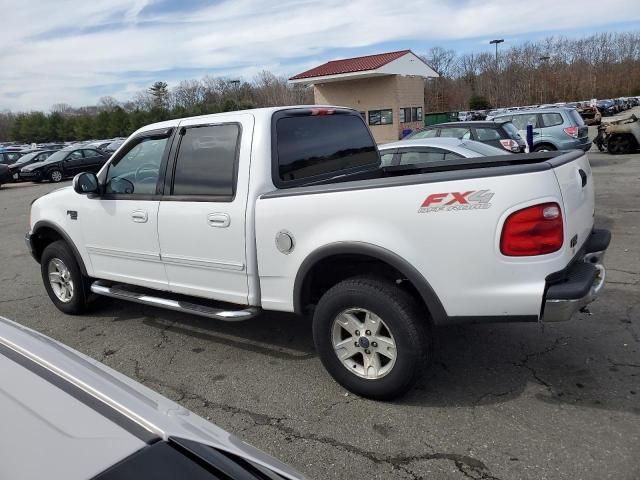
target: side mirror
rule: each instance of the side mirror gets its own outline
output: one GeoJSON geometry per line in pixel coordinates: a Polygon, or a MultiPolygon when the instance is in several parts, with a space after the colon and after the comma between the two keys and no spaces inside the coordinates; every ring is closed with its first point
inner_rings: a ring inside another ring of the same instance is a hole
{"type": "Polygon", "coordinates": [[[76,175],[73,180],[73,188],[76,193],[82,194],[97,193],[99,189],[99,185],[98,180],[95,174],[88,172],[83,172],[76,175]]]}

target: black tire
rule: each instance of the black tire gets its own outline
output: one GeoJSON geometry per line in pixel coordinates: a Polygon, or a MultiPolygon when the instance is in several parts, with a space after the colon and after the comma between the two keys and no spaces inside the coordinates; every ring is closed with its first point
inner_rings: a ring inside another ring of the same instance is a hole
{"type": "Polygon", "coordinates": [[[89,293],[89,283],[87,278],[82,275],[80,268],[76,259],[66,242],[60,240],[52,243],[45,247],[41,257],[41,274],[45,288],[50,298],[56,307],[62,312],[73,315],[81,314],[87,310],[89,293]],[[70,279],[73,284],[73,293],[68,301],[63,301],[57,297],[49,279],[49,265],[55,259],[61,260],[68,270],[70,274],[70,279]]]}
{"type": "Polygon", "coordinates": [[[549,144],[541,144],[537,146],[536,146],[533,151],[535,152],[548,151],[555,151],[556,149],[553,145],[549,144]]]}
{"type": "Polygon", "coordinates": [[[357,277],[340,282],[325,293],[317,304],[313,320],[313,336],[315,345],[324,366],[333,378],[346,389],[358,395],[374,399],[387,400],[401,396],[411,388],[428,365],[433,351],[433,345],[429,318],[425,311],[421,309],[413,298],[394,283],[376,278],[357,277]],[[332,340],[334,320],[343,312],[352,308],[362,308],[372,312],[382,319],[394,340],[396,347],[395,364],[383,377],[374,379],[366,379],[349,370],[337,356],[332,340]]]}
{"type": "Polygon", "coordinates": [[[49,171],[47,175],[49,180],[54,183],[58,183],[58,182],[62,181],[63,177],[62,172],[58,169],[53,169],[49,171]]]}
{"type": "Polygon", "coordinates": [[[637,144],[634,137],[628,134],[619,134],[613,135],[608,139],[607,145],[607,149],[609,153],[614,155],[621,154],[629,154],[634,152],[637,148],[637,144]]]}

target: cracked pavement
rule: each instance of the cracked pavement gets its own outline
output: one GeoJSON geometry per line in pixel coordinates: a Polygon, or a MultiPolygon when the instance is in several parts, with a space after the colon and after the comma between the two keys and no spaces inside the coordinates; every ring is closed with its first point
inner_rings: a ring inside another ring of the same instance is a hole
{"type": "Polygon", "coordinates": [[[156,390],[300,470],[312,479],[349,479],[365,476],[372,479],[640,479],[640,240],[640,155],[614,157],[591,153],[597,193],[597,223],[613,230],[613,241],[606,258],[607,286],[597,302],[570,322],[542,326],[534,324],[505,324],[460,326],[438,329],[435,361],[415,390],[401,400],[387,403],[365,400],[346,392],[325,373],[314,351],[309,321],[290,315],[268,313],[245,324],[227,324],[139,305],[113,301],[82,317],[65,316],[51,304],[42,286],[38,265],[30,258],[23,243],[30,201],[59,185],[11,184],[0,189],[0,313],[65,343],[156,390]]]}

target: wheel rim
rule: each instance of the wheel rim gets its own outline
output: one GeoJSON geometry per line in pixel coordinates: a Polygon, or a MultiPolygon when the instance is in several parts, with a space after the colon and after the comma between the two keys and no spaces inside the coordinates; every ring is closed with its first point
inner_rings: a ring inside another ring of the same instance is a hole
{"type": "Polygon", "coordinates": [[[51,174],[51,178],[54,182],[58,182],[62,179],[62,175],[61,172],[57,171],[53,171],[51,174]]]}
{"type": "Polygon", "coordinates": [[[74,285],[72,280],[70,271],[63,261],[58,258],[54,258],[49,261],[48,268],[48,277],[51,288],[55,295],[61,302],[66,303],[70,302],[72,300],[74,292],[74,285]]]}
{"type": "Polygon", "coordinates": [[[362,378],[370,380],[380,379],[389,373],[394,367],[397,355],[396,342],[387,325],[378,315],[366,309],[360,308],[350,308],[337,315],[333,322],[332,331],[332,344],[335,352],[342,365],[352,373],[362,378]]]}

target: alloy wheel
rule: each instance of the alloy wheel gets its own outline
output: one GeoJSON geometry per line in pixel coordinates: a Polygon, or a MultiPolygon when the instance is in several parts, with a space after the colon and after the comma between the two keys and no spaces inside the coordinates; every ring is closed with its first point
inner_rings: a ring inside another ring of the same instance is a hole
{"type": "Polygon", "coordinates": [[[334,350],[338,358],[345,368],[356,375],[365,379],[374,380],[382,378],[390,372],[395,364],[397,353],[396,343],[392,334],[385,322],[376,314],[366,309],[360,308],[350,308],[338,314],[334,320],[331,333],[334,350]]]}
{"type": "Polygon", "coordinates": [[[71,278],[71,272],[62,260],[58,258],[53,258],[49,261],[48,268],[48,276],[50,285],[55,295],[61,302],[66,303],[70,302],[72,300],[74,292],[74,284],[71,278]]]}

